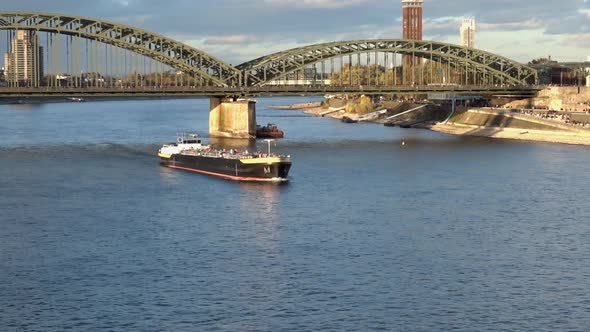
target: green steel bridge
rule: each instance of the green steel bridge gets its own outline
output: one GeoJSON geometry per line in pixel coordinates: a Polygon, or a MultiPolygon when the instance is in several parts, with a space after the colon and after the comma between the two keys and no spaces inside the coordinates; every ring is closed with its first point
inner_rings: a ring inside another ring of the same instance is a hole
{"type": "Polygon", "coordinates": [[[437,92],[441,93],[530,96],[536,93],[537,72],[532,68],[493,53],[432,41],[388,39],[344,41],[311,45],[279,52],[233,66],[203,51],[161,35],[126,25],[86,17],[34,12],[0,12],[0,29],[5,31],[4,52],[13,52],[18,47],[20,31],[26,31],[32,48],[40,51],[30,65],[38,69],[38,75],[21,79],[8,68],[6,73],[7,85],[0,88],[0,97],[85,96],[239,96],[262,95],[314,95],[348,93],[353,94],[411,94],[437,92]],[[410,57],[422,58],[418,65],[409,66],[413,61],[403,61],[410,57]]]}

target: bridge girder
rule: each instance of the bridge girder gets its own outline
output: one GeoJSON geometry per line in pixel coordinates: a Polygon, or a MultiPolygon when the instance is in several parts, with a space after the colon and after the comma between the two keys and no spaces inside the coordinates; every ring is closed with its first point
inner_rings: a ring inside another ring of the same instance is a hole
{"type": "Polygon", "coordinates": [[[230,65],[202,51],[164,36],[126,25],[85,17],[46,13],[28,12],[18,12],[0,11],[0,30],[30,30],[61,34],[83,38],[100,42],[122,48],[151,58],[194,77],[200,77],[218,86],[237,85],[240,78],[240,72],[230,65]]]}
{"type": "Polygon", "coordinates": [[[495,54],[476,49],[471,49],[451,44],[429,41],[388,39],[381,40],[360,40],[326,43],[307,46],[284,51],[259,58],[242,64],[236,67],[241,71],[247,85],[260,86],[285,77],[289,74],[300,70],[308,66],[324,61],[348,55],[378,52],[384,52],[402,55],[409,55],[443,63],[458,68],[467,68],[477,74],[487,75],[491,78],[506,84],[528,84],[535,83],[537,79],[537,73],[535,69],[495,54]]]}

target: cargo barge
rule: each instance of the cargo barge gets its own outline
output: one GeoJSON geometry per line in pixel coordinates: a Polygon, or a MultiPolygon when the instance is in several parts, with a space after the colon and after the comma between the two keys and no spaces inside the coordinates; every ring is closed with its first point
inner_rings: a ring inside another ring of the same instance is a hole
{"type": "Polygon", "coordinates": [[[268,140],[268,149],[266,153],[258,152],[254,153],[235,149],[215,149],[203,143],[198,135],[192,134],[183,134],[178,136],[176,143],[164,144],[157,153],[162,165],[170,168],[189,171],[237,181],[274,182],[287,182],[289,171],[291,167],[291,160],[290,156],[277,155],[270,152],[270,147],[272,140],[268,140]]]}

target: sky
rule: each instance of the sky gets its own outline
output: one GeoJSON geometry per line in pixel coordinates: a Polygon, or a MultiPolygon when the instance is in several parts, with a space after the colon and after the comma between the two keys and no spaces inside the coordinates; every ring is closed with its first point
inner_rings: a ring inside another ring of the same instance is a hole
{"type": "MultiPolygon", "coordinates": [[[[188,44],[234,65],[265,55],[292,48],[318,43],[356,39],[401,38],[401,0],[91,0],[0,0],[0,7],[4,11],[36,11],[86,16],[126,24],[157,33],[188,44]]],[[[424,0],[424,39],[458,44],[461,21],[465,16],[475,18],[477,23],[476,47],[524,63],[536,58],[551,56],[557,61],[585,61],[590,55],[590,0],[452,0],[424,0]]]]}

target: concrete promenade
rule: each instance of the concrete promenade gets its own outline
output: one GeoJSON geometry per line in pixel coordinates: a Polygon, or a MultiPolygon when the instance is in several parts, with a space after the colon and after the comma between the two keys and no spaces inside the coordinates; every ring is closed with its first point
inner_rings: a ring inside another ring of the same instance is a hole
{"type": "Polygon", "coordinates": [[[473,136],[496,138],[525,140],[580,145],[590,145],[590,129],[583,127],[565,123],[564,121],[558,120],[545,119],[508,110],[478,109],[468,109],[457,112],[447,123],[437,123],[427,127],[434,131],[456,135],[473,136]]]}

